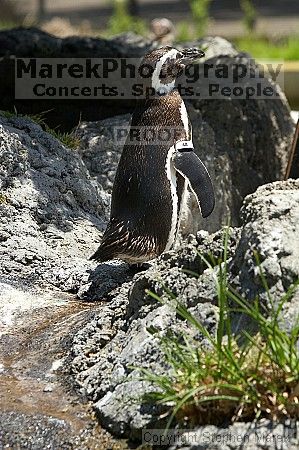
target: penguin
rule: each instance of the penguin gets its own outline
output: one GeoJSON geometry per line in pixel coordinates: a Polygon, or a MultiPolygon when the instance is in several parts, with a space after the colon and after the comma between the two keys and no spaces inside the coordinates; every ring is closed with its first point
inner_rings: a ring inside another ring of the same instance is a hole
{"type": "Polygon", "coordinates": [[[184,102],[176,85],[176,79],[183,73],[185,66],[195,62],[205,54],[199,49],[191,48],[180,51],[170,46],[166,46],[152,51],[146,54],[140,65],[139,74],[144,67],[151,67],[150,76],[143,77],[144,95],[138,99],[132,117],[130,129],[117,169],[112,194],[110,219],[98,249],[91,258],[100,262],[116,259],[120,259],[132,265],[140,265],[155,258],[172,248],[177,236],[188,187],[194,193],[203,218],[207,217],[213,212],[215,201],[213,186],[208,171],[194,151],[191,125],[184,102]],[[162,135],[165,130],[174,130],[169,139],[157,141],[143,133],[147,129],[155,131],[155,136],[162,135]],[[136,129],[140,140],[136,139],[136,129]]]}

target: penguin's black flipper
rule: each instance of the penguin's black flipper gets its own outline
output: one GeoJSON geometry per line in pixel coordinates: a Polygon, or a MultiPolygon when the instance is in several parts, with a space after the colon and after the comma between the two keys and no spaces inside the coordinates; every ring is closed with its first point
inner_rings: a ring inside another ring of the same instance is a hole
{"type": "Polygon", "coordinates": [[[178,151],[174,154],[173,159],[175,169],[189,181],[192,190],[196,196],[201,210],[201,213],[204,218],[209,216],[213,211],[215,204],[215,199],[213,186],[208,172],[205,166],[192,149],[189,152],[187,149],[183,151],[178,151]]]}

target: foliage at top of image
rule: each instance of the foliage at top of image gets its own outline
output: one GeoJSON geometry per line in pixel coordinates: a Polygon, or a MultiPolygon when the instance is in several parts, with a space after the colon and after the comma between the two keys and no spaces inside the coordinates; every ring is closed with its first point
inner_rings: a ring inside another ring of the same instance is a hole
{"type": "Polygon", "coordinates": [[[48,112],[42,112],[44,113],[30,115],[26,114],[21,114],[16,111],[13,113],[9,111],[4,111],[0,110],[0,115],[7,118],[20,117],[30,120],[35,123],[41,126],[46,132],[50,134],[55,138],[59,140],[62,144],[71,149],[75,149],[79,147],[80,143],[80,140],[78,136],[77,137],[74,129],[70,132],[62,132],[58,130],[50,128],[45,121],[45,114],[48,112]]]}
{"type": "Polygon", "coordinates": [[[257,11],[253,4],[252,0],[240,0],[240,5],[244,15],[243,20],[245,26],[247,31],[250,32],[254,31],[256,26],[257,15],[257,11]]]}
{"type": "Polygon", "coordinates": [[[62,132],[62,131],[50,128],[47,126],[45,126],[45,131],[52,135],[55,138],[61,142],[62,144],[71,149],[77,149],[80,145],[80,139],[75,133],[75,129],[70,132],[62,132]]]}
{"type": "Polygon", "coordinates": [[[277,39],[271,39],[263,36],[253,35],[254,36],[235,38],[233,41],[236,46],[239,50],[247,52],[256,58],[289,60],[290,61],[295,60],[299,60],[299,35],[295,35],[281,38],[277,39]]]}
{"type": "MultiPolygon", "coordinates": [[[[155,330],[148,330],[158,337],[162,351],[170,368],[169,373],[157,374],[141,367],[142,379],[151,382],[158,389],[147,397],[152,401],[162,404],[168,409],[168,428],[174,419],[189,425],[215,424],[219,425],[237,420],[250,421],[255,418],[266,417],[275,420],[282,420],[290,417],[299,419],[299,357],[297,345],[299,334],[299,316],[290,331],[286,331],[281,321],[281,313],[285,304],[291,298],[298,287],[298,283],[291,287],[275,307],[270,295],[268,286],[257,259],[261,279],[271,305],[270,311],[266,312],[258,298],[251,302],[239,294],[228,284],[227,265],[228,234],[225,235],[223,257],[218,263],[218,273],[215,277],[215,287],[217,291],[219,314],[216,335],[212,335],[184,305],[170,292],[170,303],[176,308],[177,314],[185,320],[207,340],[209,346],[203,346],[183,333],[179,336],[169,333],[161,338],[155,330]],[[236,335],[232,330],[232,319],[247,316],[255,325],[258,331],[254,336],[244,329],[236,335]]],[[[212,271],[214,266],[205,260],[208,268],[212,271]]],[[[150,293],[152,297],[163,303],[157,295],[150,293]]]]}
{"type": "Polygon", "coordinates": [[[8,30],[13,28],[19,25],[15,22],[11,21],[0,20],[0,31],[4,30],[8,30]]]}
{"type": "Polygon", "coordinates": [[[114,0],[113,4],[114,6],[113,13],[108,22],[108,26],[105,34],[113,36],[125,32],[131,31],[141,35],[145,35],[147,31],[147,27],[144,20],[141,19],[141,18],[130,15],[128,11],[128,5],[126,0],[114,0]]]}
{"type": "Polygon", "coordinates": [[[190,6],[191,11],[195,26],[197,37],[198,38],[203,37],[206,31],[208,25],[209,19],[209,8],[211,1],[212,0],[189,0],[190,6]]]}

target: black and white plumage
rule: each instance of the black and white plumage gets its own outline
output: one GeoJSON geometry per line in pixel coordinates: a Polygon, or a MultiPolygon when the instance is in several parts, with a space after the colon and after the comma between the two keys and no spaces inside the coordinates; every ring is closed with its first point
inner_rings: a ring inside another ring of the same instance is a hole
{"type": "Polygon", "coordinates": [[[148,80],[149,86],[153,87],[157,93],[162,89],[165,94],[139,99],[132,117],[131,130],[142,130],[146,127],[153,127],[159,136],[165,129],[177,130],[173,141],[159,142],[144,139],[137,143],[133,141],[130,132],[125,144],[118,167],[112,192],[111,215],[100,246],[91,258],[102,262],[113,259],[121,259],[131,264],[142,263],[152,259],[171,248],[175,241],[178,230],[186,192],[188,184],[195,195],[204,218],[210,215],[214,207],[214,194],[212,184],[206,168],[194,152],[191,126],[184,102],[175,86],[176,77],[182,73],[184,66],[203,56],[203,52],[194,48],[180,51],[170,47],[164,47],[153,51],[145,56],[143,63],[150,64],[153,68],[152,76],[148,80]]]}

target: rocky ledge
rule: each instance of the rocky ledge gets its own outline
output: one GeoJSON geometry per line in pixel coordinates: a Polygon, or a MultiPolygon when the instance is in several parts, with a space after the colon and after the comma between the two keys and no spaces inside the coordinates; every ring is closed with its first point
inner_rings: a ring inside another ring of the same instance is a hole
{"type": "MultiPolygon", "coordinates": [[[[153,387],[142,380],[137,382],[139,370],[131,367],[142,367],[164,373],[168,370],[158,345],[158,338],[171,331],[176,334],[183,332],[190,334],[195,332],[178,314],[173,306],[156,301],[145,292],[149,290],[165,298],[165,288],[174,293],[178,298],[211,332],[215,331],[218,313],[215,279],[217,268],[205,269],[201,256],[206,257],[211,254],[217,259],[223,251],[223,230],[213,234],[199,232],[184,242],[174,251],[166,253],[156,260],[147,271],[135,275],[133,280],[109,293],[110,302],[75,336],[73,342],[71,368],[79,389],[93,402],[101,423],[115,435],[139,439],[143,428],[155,429],[163,424],[158,407],[142,401],[144,394],[153,387]],[[156,330],[157,336],[151,332],[152,327],[156,330]],[[189,272],[199,274],[194,277],[189,272]]],[[[253,195],[246,197],[242,211],[242,227],[230,229],[229,256],[228,262],[230,282],[242,292],[250,303],[258,294],[262,302],[267,302],[267,294],[257,273],[253,251],[261,256],[261,267],[268,282],[270,292],[274,301],[278,301],[299,276],[299,246],[293,244],[299,232],[299,180],[290,180],[286,182],[278,182],[260,187],[253,195]]],[[[289,329],[299,315],[299,289],[286,305],[283,311],[284,325],[289,329]]],[[[236,331],[246,325],[240,322],[234,327],[236,331]]],[[[246,429],[247,425],[235,424],[235,428],[246,429]]],[[[200,448],[216,448],[204,446],[200,448]]]]}

